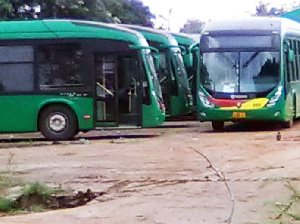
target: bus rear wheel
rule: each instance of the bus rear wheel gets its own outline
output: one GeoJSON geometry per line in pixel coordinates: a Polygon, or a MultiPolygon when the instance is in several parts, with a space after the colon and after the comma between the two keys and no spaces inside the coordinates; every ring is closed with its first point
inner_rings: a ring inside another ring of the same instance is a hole
{"type": "Polygon", "coordinates": [[[67,140],[73,138],[76,134],[78,129],[77,120],[73,111],[67,107],[65,106],[58,105],[48,106],[45,110],[44,109],[41,113],[39,119],[39,128],[44,137],[49,140],[67,140]]]}
{"type": "Polygon", "coordinates": [[[287,121],[282,122],[281,126],[284,128],[291,128],[293,125],[293,118],[287,121]]]}
{"type": "Polygon", "coordinates": [[[214,131],[219,131],[223,130],[224,126],[224,121],[212,121],[212,127],[214,131]]]}
{"type": "MultiPolygon", "coordinates": [[[[281,126],[284,128],[291,128],[293,126],[294,122],[295,114],[296,114],[296,110],[295,103],[293,105],[292,111],[293,115],[291,119],[287,121],[282,122],[281,126]]],[[[294,100],[295,102],[295,99],[294,100]]]]}

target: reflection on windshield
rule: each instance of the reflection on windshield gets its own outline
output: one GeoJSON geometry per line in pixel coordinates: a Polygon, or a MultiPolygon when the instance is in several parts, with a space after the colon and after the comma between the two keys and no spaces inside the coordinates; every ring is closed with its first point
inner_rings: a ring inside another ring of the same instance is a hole
{"type": "Polygon", "coordinates": [[[159,52],[159,67],[158,71],[159,81],[161,85],[165,85],[167,83],[166,81],[168,80],[169,68],[168,70],[167,56],[165,52],[159,52]]]}
{"type": "Polygon", "coordinates": [[[258,51],[256,52],[219,52],[203,53],[203,65],[201,71],[201,81],[206,89],[214,92],[227,93],[255,93],[264,92],[276,86],[279,81],[279,52],[266,52],[258,51]]]}
{"type": "Polygon", "coordinates": [[[182,56],[180,52],[174,52],[174,63],[175,68],[177,71],[177,75],[179,79],[179,82],[183,88],[188,89],[189,89],[188,79],[186,70],[184,64],[182,56]]]}
{"type": "Polygon", "coordinates": [[[147,53],[146,56],[146,61],[147,65],[149,68],[150,73],[152,80],[155,91],[160,98],[162,99],[162,95],[161,88],[159,82],[159,81],[156,70],[154,64],[153,58],[151,54],[152,53],[147,53]]]}

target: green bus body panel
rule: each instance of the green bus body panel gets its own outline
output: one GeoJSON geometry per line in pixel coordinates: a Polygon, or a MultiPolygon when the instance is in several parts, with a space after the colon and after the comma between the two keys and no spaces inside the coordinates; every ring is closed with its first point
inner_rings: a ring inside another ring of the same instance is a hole
{"type": "MultiPolygon", "coordinates": [[[[151,41],[160,43],[160,45],[158,49],[160,51],[167,49],[171,46],[179,46],[175,38],[169,33],[164,31],[156,30],[152,28],[143,27],[134,25],[124,25],[122,24],[120,25],[137,31],[141,33],[146,39],[151,41]]],[[[193,105],[190,105],[193,103],[193,99],[189,98],[187,100],[184,96],[184,93],[181,88],[178,88],[178,96],[171,95],[169,101],[170,99],[170,108],[169,108],[167,116],[172,116],[185,115],[191,112],[193,108],[193,105]]],[[[173,60],[175,59],[170,59],[173,60]]]]}
{"type": "MultiPolygon", "coordinates": [[[[161,44],[161,48],[166,48],[173,44],[169,42],[172,41],[173,37],[169,33],[162,31],[156,30],[152,28],[143,27],[135,25],[120,24],[121,27],[125,27],[139,32],[148,40],[158,42],[161,44]]],[[[162,49],[157,49],[160,50],[162,49]]]]}
{"type": "Polygon", "coordinates": [[[10,21],[0,22],[0,39],[30,39],[57,38],[99,38],[121,40],[130,42],[132,44],[136,44],[140,45],[139,36],[142,35],[129,29],[126,29],[103,23],[95,22],[84,21],[68,20],[33,20],[31,21],[10,21]]]}
{"type": "MultiPolygon", "coordinates": [[[[85,38],[106,39],[124,41],[133,46],[142,46],[145,39],[139,32],[130,29],[108,24],[98,22],[70,20],[52,20],[11,21],[0,22],[0,39],[16,40],[33,39],[60,39],[85,38]]],[[[1,108],[0,117],[0,132],[29,132],[38,130],[38,116],[40,109],[47,105],[54,104],[63,104],[69,106],[73,110],[77,117],[78,121],[79,130],[87,130],[92,129],[99,124],[94,121],[94,99],[90,97],[86,97],[48,94],[50,95],[40,94],[35,95],[23,94],[14,95],[8,94],[6,95],[0,95],[0,104],[1,108]],[[88,119],[84,118],[84,115],[90,115],[88,119]]],[[[156,100],[152,99],[150,106],[146,105],[141,105],[142,109],[142,126],[147,127],[160,125],[164,120],[165,116],[164,112],[159,110],[156,104],[156,100]]],[[[106,126],[110,126],[109,122],[106,122],[106,126]]]]}
{"type": "Polygon", "coordinates": [[[0,98],[0,106],[1,110],[0,115],[0,132],[32,132],[38,130],[38,116],[40,111],[44,106],[54,104],[62,104],[71,108],[77,116],[78,121],[80,130],[93,129],[93,113],[92,108],[93,102],[92,98],[74,97],[66,98],[65,96],[49,95],[2,95],[0,98]],[[90,115],[90,119],[84,119],[84,115],[90,115]]]}
{"type": "Polygon", "coordinates": [[[297,9],[287,12],[284,13],[280,15],[280,17],[287,18],[293,20],[297,22],[300,22],[300,8],[297,8],[297,9]]]}
{"type": "Polygon", "coordinates": [[[194,40],[194,39],[184,34],[180,33],[172,33],[172,34],[175,38],[179,45],[182,46],[188,47],[197,42],[195,41],[194,40]]]}
{"type": "MultiPolygon", "coordinates": [[[[199,71],[199,63],[198,63],[200,59],[199,55],[199,51],[196,51],[196,53],[191,52],[192,55],[193,65],[192,67],[189,67],[188,59],[188,55],[184,54],[182,55],[188,76],[192,93],[193,101],[193,112],[194,110],[195,112],[197,103],[196,102],[197,95],[196,92],[196,80],[197,74],[199,71]]],[[[185,48],[186,50],[191,46],[196,43],[198,42],[194,40],[194,39],[186,34],[182,33],[171,33],[175,38],[178,43],[178,45],[185,48]]],[[[200,36],[198,41],[199,43],[200,38],[200,36]]]]}
{"type": "MultiPolygon", "coordinates": [[[[170,116],[174,116],[178,115],[187,114],[191,112],[192,105],[187,101],[186,102],[185,98],[183,94],[178,94],[178,96],[171,96],[171,105],[170,116]]],[[[192,99],[189,101],[192,102],[192,99]]]]}
{"type": "MultiPolygon", "coordinates": [[[[153,104],[147,105],[143,104],[142,107],[142,127],[154,127],[159,125],[163,123],[165,119],[165,113],[162,113],[158,108],[158,107],[153,104]]],[[[151,100],[153,102],[155,102],[155,100],[152,95],[151,100]]]]}
{"type": "Polygon", "coordinates": [[[293,102],[293,96],[290,90],[290,93],[286,95],[286,99],[284,99],[284,95],[282,95],[275,105],[270,107],[266,107],[258,109],[238,109],[240,108],[230,109],[210,108],[204,106],[199,98],[197,98],[197,112],[199,121],[203,122],[206,121],[287,121],[293,118],[293,108],[292,110],[293,102]],[[246,112],[246,117],[237,119],[232,117],[233,112],[246,112]],[[280,116],[275,116],[275,112],[280,112],[280,116]],[[205,116],[202,114],[205,113],[205,116]]]}

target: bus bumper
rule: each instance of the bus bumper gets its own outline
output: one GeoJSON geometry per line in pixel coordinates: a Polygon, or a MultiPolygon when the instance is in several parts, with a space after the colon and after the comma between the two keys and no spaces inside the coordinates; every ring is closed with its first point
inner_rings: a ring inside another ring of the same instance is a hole
{"type": "Polygon", "coordinates": [[[208,121],[250,121],[254,120],[261,121],[261,120],[268,121],[285,121],[289,119],[285,116],[285,112],[276,108],[265,108],[254,110],[228,110],[214,109],[208,108],[210,109],[202,109],[198,110],[198,113],[197,113],[199,121],[203,122],[208,121]]]}

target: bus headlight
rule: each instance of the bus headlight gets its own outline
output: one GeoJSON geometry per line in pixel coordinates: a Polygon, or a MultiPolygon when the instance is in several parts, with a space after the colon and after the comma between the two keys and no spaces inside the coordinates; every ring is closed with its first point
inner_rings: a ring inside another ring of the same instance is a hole
{"type": "Polygon", "coordinates": [[[203,93],[204,92],[198,91],[199,98],[202,103],[205,107],[209,107],[212,108],[215,106],[208,100],[207,96],[203,93]]]}
{"type": "Polygon", "coordinates": [[[269,107],[274,106],[276,104],[280,97],[282,92],[282,86],[279,86],[277,90],[274,95],[270,98],[266,106],[269,107]]]}

